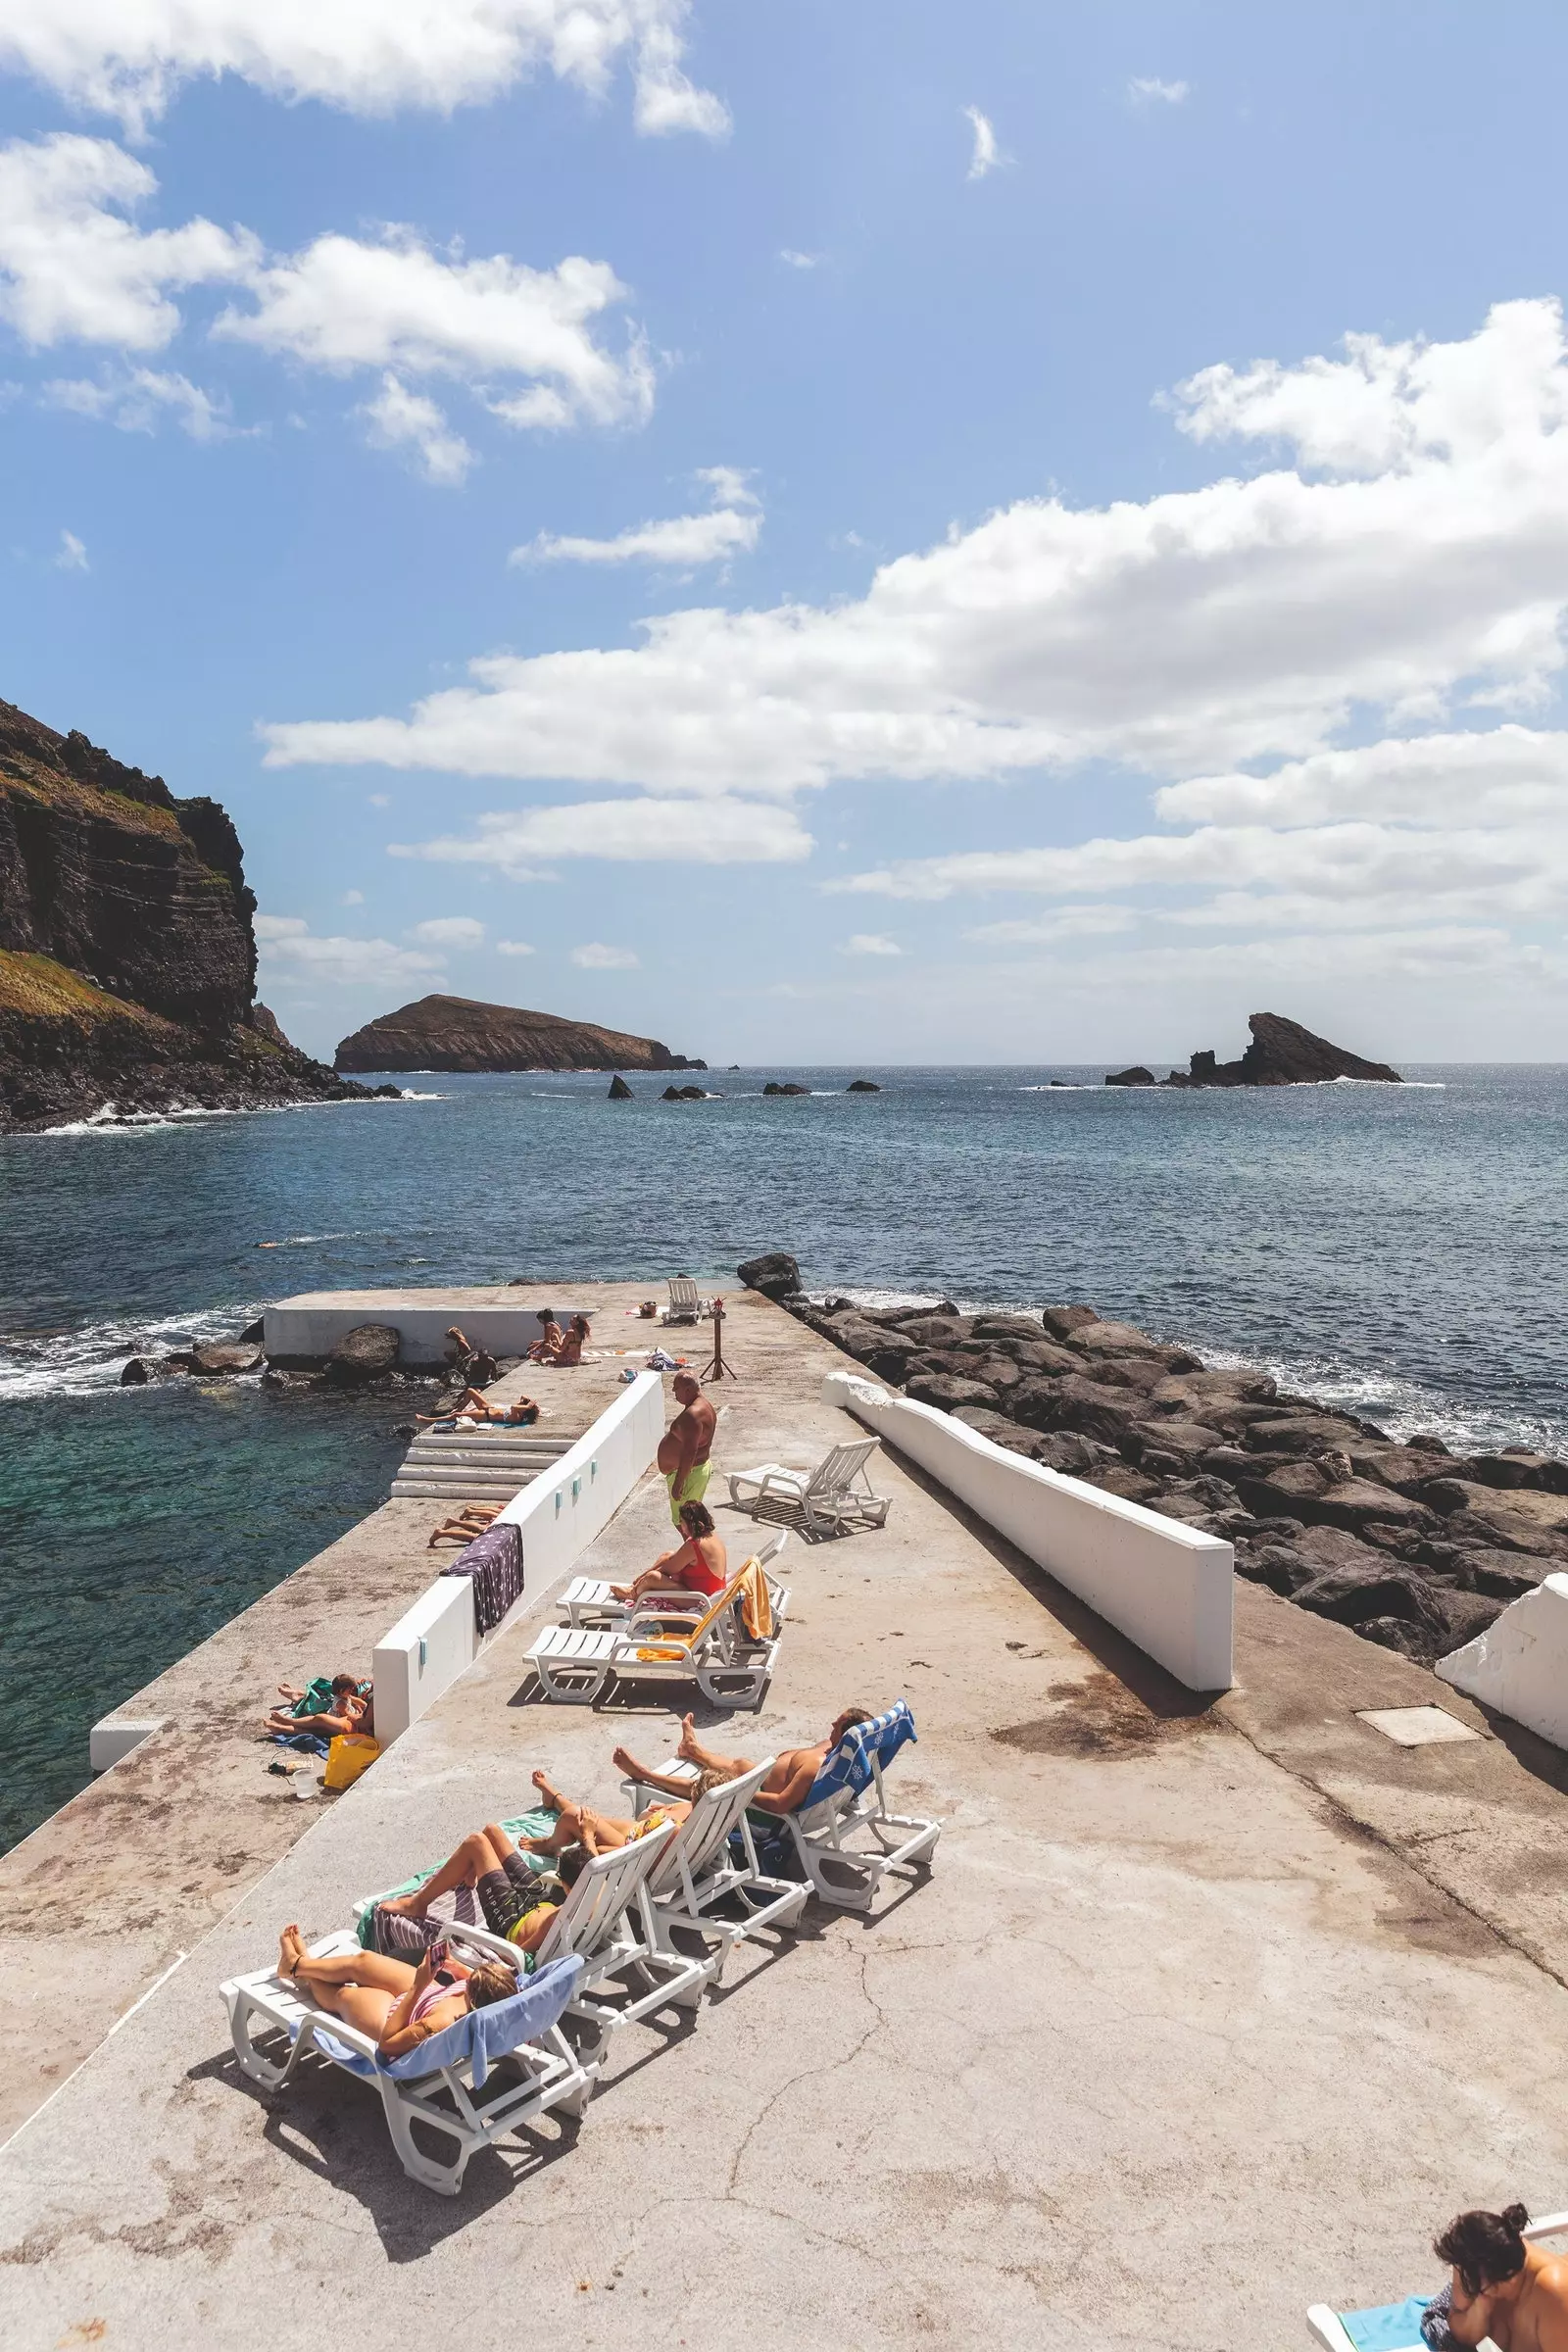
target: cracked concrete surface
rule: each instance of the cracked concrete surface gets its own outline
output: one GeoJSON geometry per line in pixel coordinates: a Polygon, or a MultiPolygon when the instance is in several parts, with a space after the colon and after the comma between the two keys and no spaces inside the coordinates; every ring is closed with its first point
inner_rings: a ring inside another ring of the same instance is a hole
{"type": "MultiPolygon", "coordinates": [[[[316,2075],[270,2100],[236,2074],[216,1984],[269,1955],[285,1919],[318,1932],[487,1817],[522,1808],[532,1764],[616,1810],[615,1741],[657,1762],[676,1731],[668,1706],[632,1688],[594,1712],[540,1705],[522,1666],[532,1628],[513,1632],[268,1873],[0,2156],[0,2341],[300,2348],[340,2327],[380,2345],[513,2331],[572,2348],[642,2344],[722,2352],[762,2339],[786,2352],[1082,2340],[1109,2352],[1233,2352],[1303,2341],[1307,2301],[1367,2302],[1428,2281],[1431,2232],[1462,2202],[1565,2202],[1568,2134],[1550,2091],[1568,2044],[1568,1812],[1548,1757],[1527,1755],[1420,1670],[1248,1587],[1238,1592],[1239,1690],[1206,1712],[897,1460],[885,1462],[888,1530],[784,1553],[794,1602],[776,1683],[757,1714],[720,1717],[726,1745],[758,1755],[814,1733],[844,1701],[910,1696],[921,1738],[893,1767],[904,1807],[945,1817],[933,1873],[858,1918],[808,1906],[799,1934],[744,1947],[694,2028],[671,2014],[622,2033],[581,2129],[544,2126],[472,2164],[461,2199],[434,2198],[400,2173],[373,2093],[340,2076],[316,2075]],[[1487,1734],[1459,1747],[1392,1750],[1354,1710],[1438,1700],[1487,1734]]],[[[816,1456],[837,1432],[816,1392],[832,1351],[772,1308],[737,1301],[728,1341],[744,1379],[722,1391],[719,1463],[816,1456]]],[[[644,1565],[662,1540],[662,1496],[650,1483],[628,1502],[584,1566],[644,1565]]]]}

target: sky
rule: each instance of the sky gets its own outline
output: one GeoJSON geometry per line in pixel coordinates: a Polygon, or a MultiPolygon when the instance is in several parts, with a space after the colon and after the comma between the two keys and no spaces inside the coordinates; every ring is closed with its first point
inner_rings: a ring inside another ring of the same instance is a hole
{"type": "Polygon", "coordinates": [[[321,1054],[365,1021],[434,990],[608,1022],[719,1063],[1183,1061],[1196,1047],[1240,1052],[1250,1010],[1282,1011],[1380,1060],[1564,1059],[1568,885],[1568,350],[1559,119],[1568,16],[1529,0],[1497,13],[1430,0],[1052,5],[1040,0],[0,0],[0,695],[234,814],[261,907],[261,992],[295,1041],[321,1054]]]}

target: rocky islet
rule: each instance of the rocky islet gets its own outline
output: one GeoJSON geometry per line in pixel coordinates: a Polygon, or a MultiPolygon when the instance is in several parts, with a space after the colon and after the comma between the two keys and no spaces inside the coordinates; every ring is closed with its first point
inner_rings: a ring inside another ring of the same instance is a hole
{"type": "Polygon", "coordinates": [[[1568,1465],[1520,1446],[1457,1456],[1432,1434],[1395,1440],[1374,1423],[1281,1389],[1262,1369],[1206,1366],[1193,1351],[1077,1303],[1046,1307],[1041,1313],[867,1307],[840,1296],[815,1300],[800,1289],[797,1261],[778,1250],[743,1263],[740,1280],[777,1301],[890,1388],[952,1413],[990,1440],[1054,1469],[1230,1540],[1240,1575],[1425,1665],[1474,1639],[1507,1603],[1568,1561],[1568,1465]]]}

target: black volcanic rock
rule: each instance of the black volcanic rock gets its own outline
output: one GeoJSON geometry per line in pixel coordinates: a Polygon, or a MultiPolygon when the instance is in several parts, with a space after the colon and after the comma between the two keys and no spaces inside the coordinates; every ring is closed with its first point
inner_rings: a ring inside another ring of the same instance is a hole
{"type": "Polygon", "coordinates": [[[877,1083],[862,1079],[858,1079],[848,1084],[846,1092],[850,1094],[874,1094],[883,1091],[877,1083]]]}
{"type": "Polygon", "coordinates": [[[769,1251],[743,1262],[737,1268],[738,1278],[745,1287],[775,1300],[798,1294],[802,1289],[799,1265],[793,1255],[783,1251],[769,1251]]]}
{"type": "Polygon", "coordinates": [[[340,1071],[389,1071],[496,1072],[533,1070],[683,1070],[707,1065],[673,1054],[658,1041],[536,1011],[433,994],[374,1020],[340,1043],[333,1065],[340,1071]]]}
{"type": "Polygon", "coordinates": [[[633,1100],[632,1092],[623,1077],[618,1074],[612,1079],[608,1099],[613,1101],[633,1100]]]}
{"type": "Polygon", "coordinates": [[[1207,1087],[1267,1087],[1326,1082],[1342,1078],[1399,1083],[1399,1074],[1390,1066],[1369,1061],[1335,1045],[1283,1016],[1264,1012],[1249,1016],[1251,1043],[1238,1061],[1220,1064],[1212,1051],[1194,1053],[1188,1074],[1174,1072],[1162,1084],[1175,1088],[1207,1087]]]}
{"type": "Polygon", "coordinates": [[[1142,1065],[1134,1065],[1119,1072],[1107,1074],[1104,1081],[1106,1086],[1133,1087],[1153,1086],[1156,1082],[1152,1071],[1142,1065]]]}
{"type": "Polygon", "coordinates": [[[808,1087],[794,1082],[781,1083],[773,1081],[767,1081],[761,1091],[764,1096],[777,1097],[800,1097],[808,1096],[811,1090],[808,1087]]]}
{"type": "Polygon", "coordinates": [[[330,1352],[325,1369],[328,1381],[337,1386],[354,1387],[389,1373],[397,1363],[401,1338],[394,1327],[369,1322],[353,1328],[338,1341],[330,1352]]]}

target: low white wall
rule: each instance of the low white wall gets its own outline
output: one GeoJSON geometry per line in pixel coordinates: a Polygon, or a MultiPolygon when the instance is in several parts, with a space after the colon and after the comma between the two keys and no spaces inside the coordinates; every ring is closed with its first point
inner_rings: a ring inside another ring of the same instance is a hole
{"type": "Polygon", "coordinates": [[[89,1766],[94,1775],[108,1770],[154,1733],[163,1728],[167,1718],[123,1718],[112,1715],[92,1725],[89,1736],[89,1766]]]}
{"type": "MultiPolygon", "coordinates": [[[[424,1304],[393,1298],[345,1304],[334,1303],[329,1296],[280,1301],[264,1309],[264,1346],[270,1357],[324,1357],[348,1332],[366,1323],[379,1323],[399,1331],[401,1359],[410,1365],[438,1364],[446,1359],[448,1330],[456,1322],[471,1342],[498,1356],[519,1356],[540,1338],[542,1327],[536,1305],[459,1307],[450,1300],[424,1304]]],[[[540,1303],[553,1306],[564,1320],[577,1310],[564,1299],[544,1298],[540,1303]]]]}
{"type": "Polygon", "coordinates": [[[1435,1673],[1457,1689],[1562,1748],[1568,1748],[1568,1573],[1548,1573],[1541,1586],[1510,1603],[1476,1640],[1436,1663],[1435,1673]]]}
{"type": "MultiPolygon", "coordinates": [[[[497,1520],[519,1526],[525,1589],[512,1615],[530,1607],[566,1574],[631,1492],[654,1459],[664,1426],[664,1399],[661,1376],[644,1371],[622,1391],[584,1436],[502,1509],[497,1520]]],[[[479,1645],[474,1635],[472,1590],[466,1578],[445,1576],[438,1579],[376,1646],[373,1665],[376,1737],[384,1746],[394,1740],[473,1662],[479,1645]]]]}
{"type": "Polygon", "coordinates": [[[1188,1687],[1201,1692],[1233,1686],[1233,1546],[1220,1539],[1044,1467],[995,1445],[944,1411],[892,1395],[871,1380],[836,1371],[823,1381],[823,1400],[848,1411],[886,1442],[926,1469],[978,1515],[1188,1687]]]}

